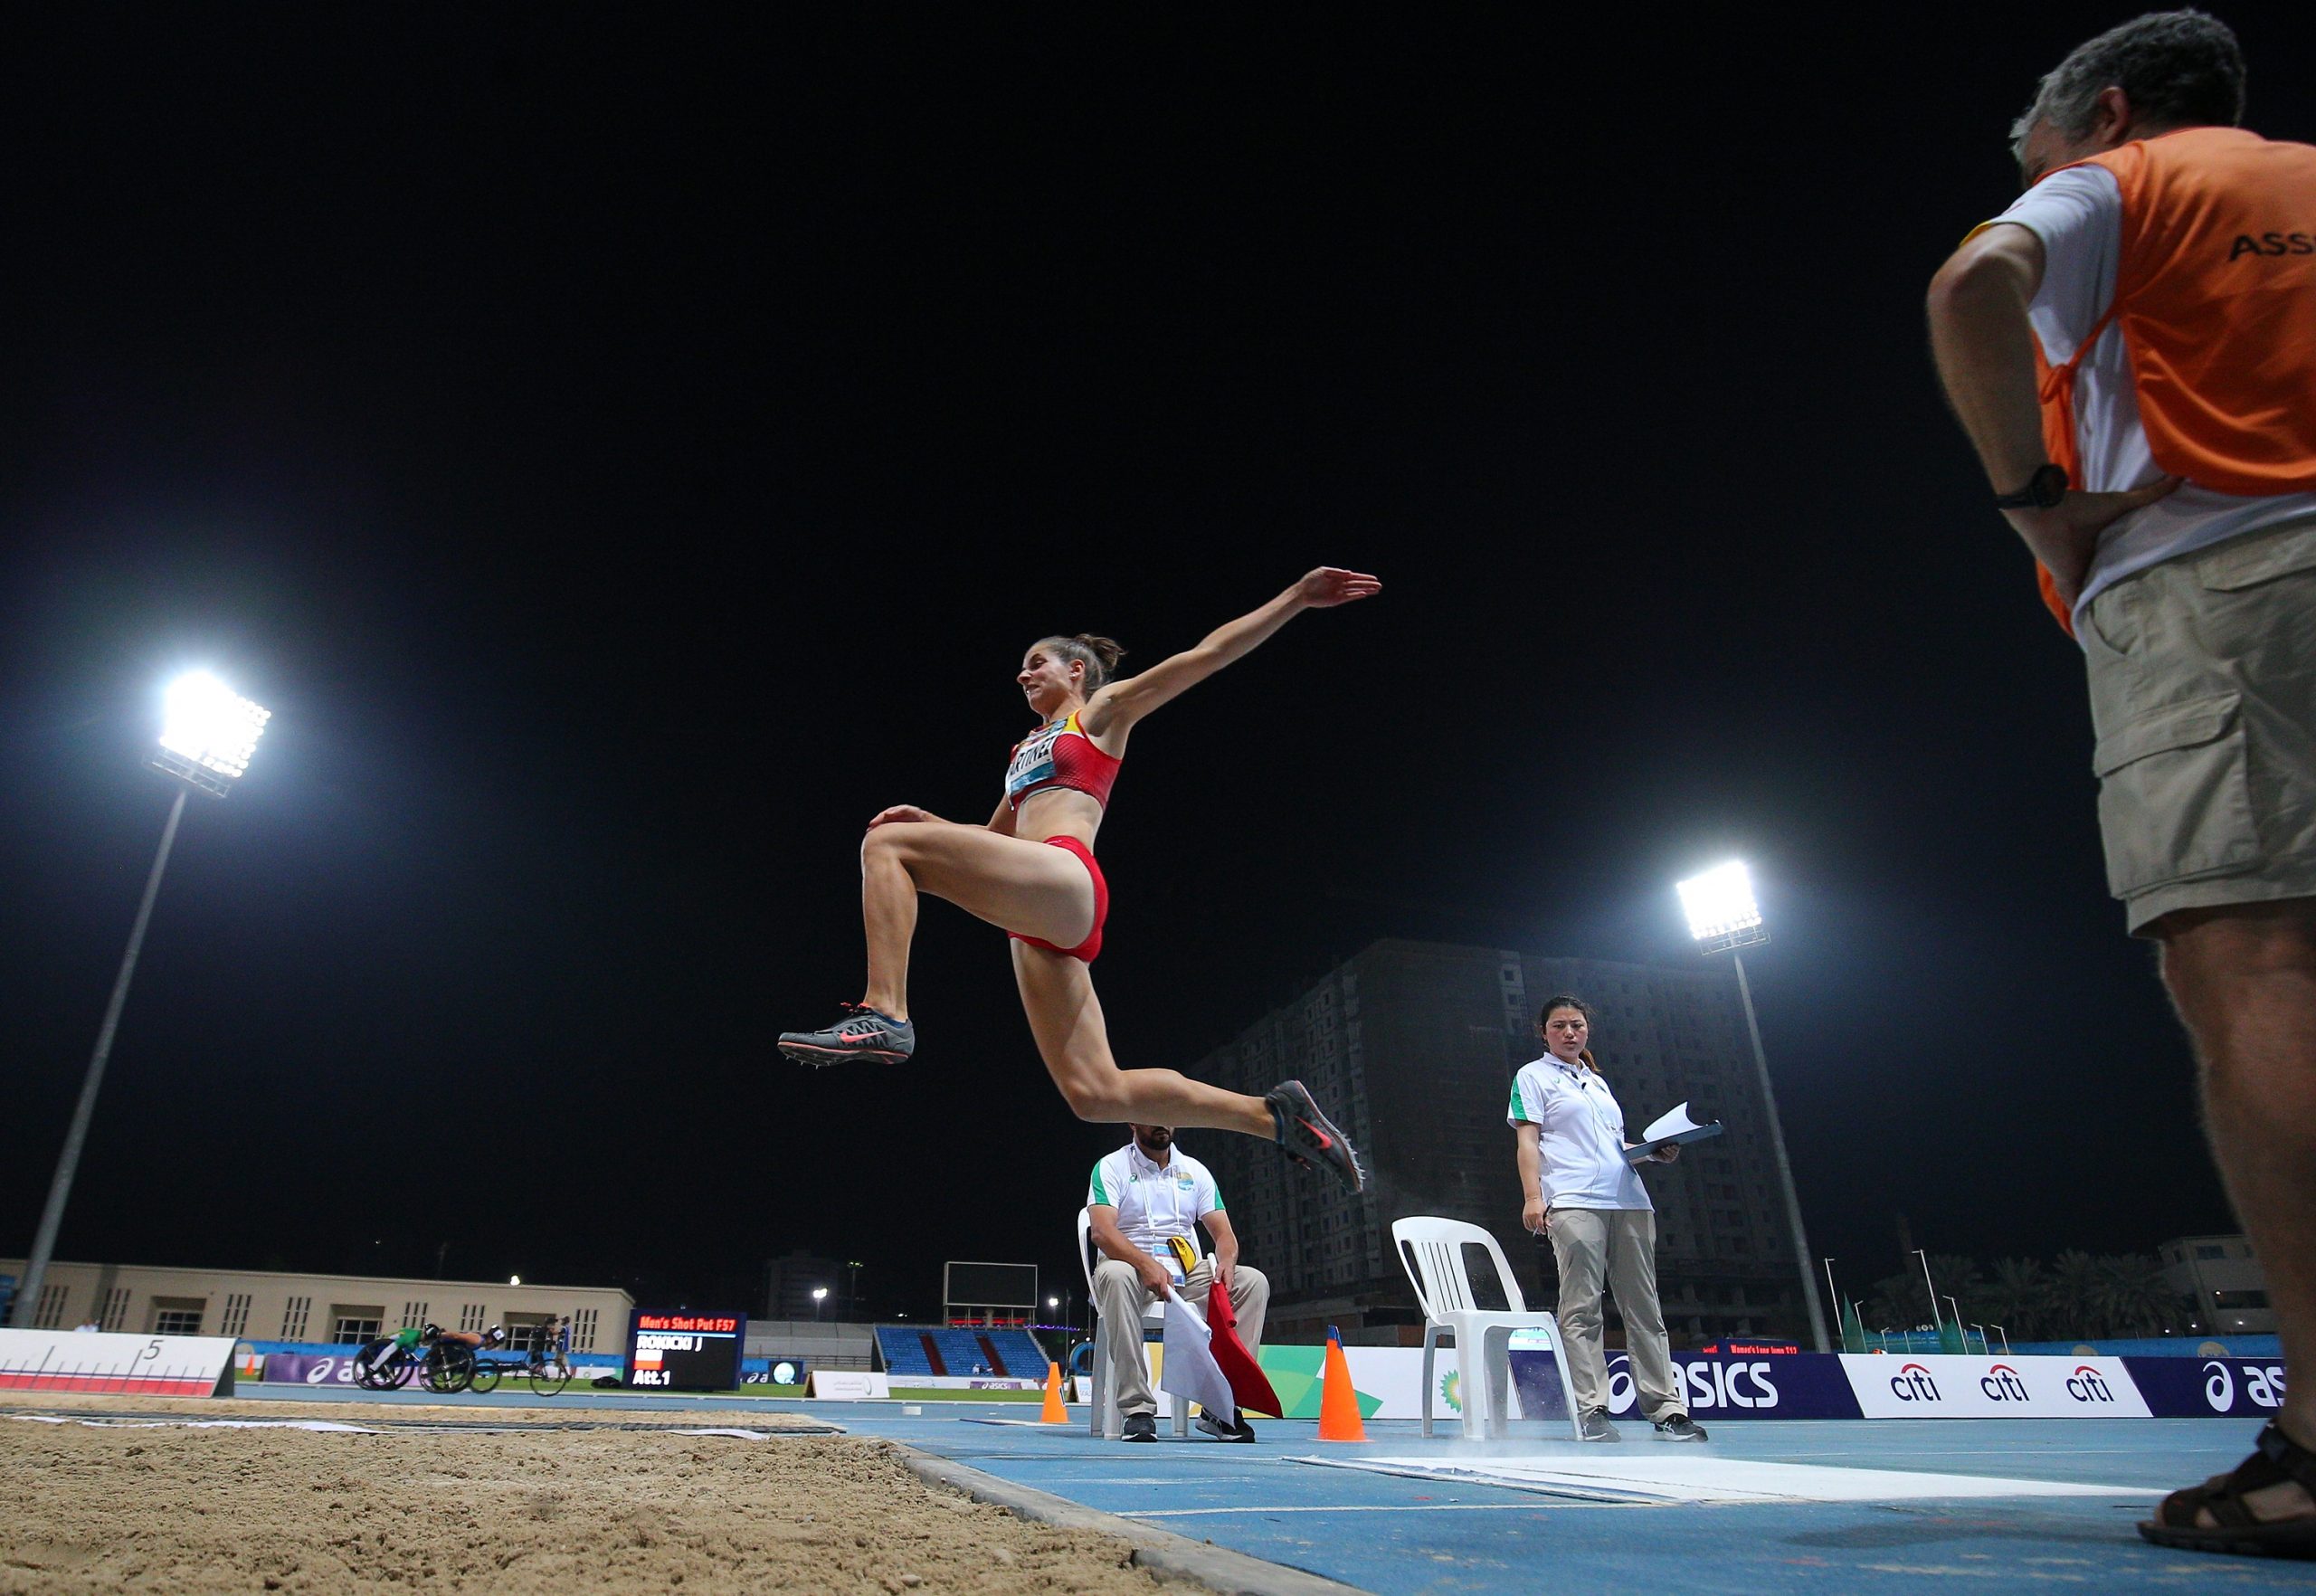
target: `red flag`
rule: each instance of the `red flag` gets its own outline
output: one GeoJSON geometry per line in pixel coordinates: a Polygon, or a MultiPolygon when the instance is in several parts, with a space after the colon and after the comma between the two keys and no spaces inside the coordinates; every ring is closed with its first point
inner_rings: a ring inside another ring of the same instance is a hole
{"type": "Polygon", "coordinates": [[[1276,1392],[1237,1334],[1235,1314],[1228,1291],[1219,1279],[1210,1289],[1207,1316],[1210,1335],[1210,1350],[1228,1382],[1239,1406],[1269,1416],[1278,1416],[1283,1409],[1276,1392]]]}

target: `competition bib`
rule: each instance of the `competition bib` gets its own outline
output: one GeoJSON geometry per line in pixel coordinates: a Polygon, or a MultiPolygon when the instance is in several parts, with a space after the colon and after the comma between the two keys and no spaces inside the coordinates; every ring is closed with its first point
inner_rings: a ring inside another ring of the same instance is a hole
{"type": "Polygon", "coordinates": [[[1009,795],[1017,797],[1023,793],[1050,780],[1055,771],[1053,750],[1056,741],[1069,726],[1066,717],[1064,721],[1043,727],[1016,746],[1006,774],[1006,790],[1009,795]]]}

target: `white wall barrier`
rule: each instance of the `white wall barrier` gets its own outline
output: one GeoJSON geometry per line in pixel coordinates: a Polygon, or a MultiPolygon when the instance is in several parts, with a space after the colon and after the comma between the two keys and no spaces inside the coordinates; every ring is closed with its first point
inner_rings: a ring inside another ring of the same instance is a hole
{"type": "Polygon", "coordinates": [[[883,1400],[889,1396],[889,1378],[882,1373],[812,1369],[808,1374],[806,1396],[814,1398],[836,1400],[883,1400]]]}
{"type": "Polygon", "coordinates": [[[0,1389],[158,1395],[230,1395],[233,1390],[235,1340],[230,1337],[188,1337],[62,1331],[0,1329],[0,1389]]]}

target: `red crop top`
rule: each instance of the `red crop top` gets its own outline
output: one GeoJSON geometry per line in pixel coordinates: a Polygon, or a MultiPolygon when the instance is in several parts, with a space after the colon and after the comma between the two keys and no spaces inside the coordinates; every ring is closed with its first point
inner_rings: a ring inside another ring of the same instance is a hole
{"type": "Polygon", "coordinates": [[[1075,711],[1060,722],[1045,724],[1013,748],[1004,783],[1010,806],[1017,812],[1025,797],[1040,791],[1059,788],[1085,792],[1106,806],[1122,761],[1097,747],[1079,725],[1075,711]]]}

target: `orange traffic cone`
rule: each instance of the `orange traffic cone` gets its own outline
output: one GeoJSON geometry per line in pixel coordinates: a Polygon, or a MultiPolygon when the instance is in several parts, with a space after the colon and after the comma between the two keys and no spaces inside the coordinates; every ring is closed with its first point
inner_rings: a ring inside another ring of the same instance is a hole
{"type": "Polygon", "coordinates": [[[1045,1384],[1040,1422],[1047,1424],[1068,1424],[1069,1420],[1066,1411],[1061,1392],[1060,1374],[1058,1363],[1049,1361],[1048,1376],[1045,1384]]]}
{"type": "Polygon", "coordinates": [[[1337,1330],[1330,1325],[1324,1355],[1322,1398],[1316,1439],[1322,1441],[1363,1442],[1367,1440],[1355,1392],[1337,1330]]]}

